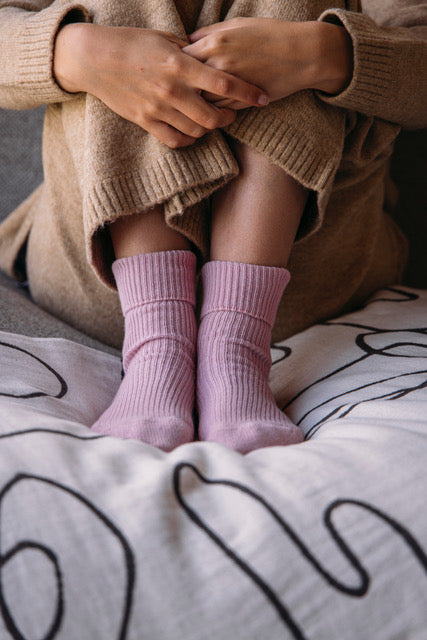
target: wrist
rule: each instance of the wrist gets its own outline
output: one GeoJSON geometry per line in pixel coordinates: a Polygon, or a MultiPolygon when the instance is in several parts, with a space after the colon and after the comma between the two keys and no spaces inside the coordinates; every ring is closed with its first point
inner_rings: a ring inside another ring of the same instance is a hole
{"type": "Polygon", "coordinates": [[[314,80],[312,88],[319,90],[332,95],[342,92],[349,84],[352,78],[353,70],[353,50],[352,41],[350,36],[344,27],[326,22],[317,21],[318,29],[319,65],[314,80]]]}
{"type": "Polygon", "coordinates": [[[55,41],[53,64],[53,74],[56,82],[63,90],[72,93],[77,93],[82,91],[86,91],[84,79],[84,71],[86,67],[84,60],[88,44],[88,32],[94,25],[87,23],[76,22],[66,24],[58,31],[55,41]]]}

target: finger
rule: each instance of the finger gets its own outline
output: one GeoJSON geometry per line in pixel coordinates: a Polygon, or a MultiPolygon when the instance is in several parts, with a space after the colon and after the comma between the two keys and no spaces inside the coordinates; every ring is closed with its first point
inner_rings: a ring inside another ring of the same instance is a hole
{"type": "MultiPolygon", "coordinates": [[[[269,102],[269,97],[263,90],[235,76],[224,71],[218,70],[211,66],[203,64],[203,45],[196,44],[185,48],[187,50],[193,48],[193,53],[196,47],[200,46],[200,52],[201,60],[188,56],[192,63],[187,63],[185,67],[186,73],[185,73],[187,84],[191,85],[195,88],[214,94],[223,98],[231,99],[249,106],[266,106],[269,102]]],[[[181,50],[185,53],[185,49],[181,50]]]]}
{"type": "Polygon", "coordinates": [[[196,138],[184,134],[178,131],[164,122],[153,121],[145,127],[147,131],[155,137],[162,143],[173,149],[192,145],[195,142],[196,138]]]}
{"type": "Polygon", "coordinates": [[[210,57],[209,48],[205,46],[207,41],[203,38],[193,43],[182,48],[182,52],[202,62],[206,62],[210,57]]]}
{"type": "Polygon", "coordinates": [[[208,102],[198,93],[188,92],[188,95],[182,95],[180,99],[175,102],[174,107],[189,119],[201,127],[206,130],[212,130],[225,127],[229,125],[234,121],[236,114],[233,110],[225,108],[219,108],[208,102]]]}
{"type": "Polygon", "coordinates": [[[194,139],[194,140],[201,137],[207,133],[209,129],[196,122],[181,111],[176,109],[169,109],[166,113],[158,112],[158,118],[178,131],[194,139]]]}
{"type": "Polygon", "coordinates": [[[237,77],[232,75],[205,65],[204,68],[204,73],[199,76],[198,88],[221,97],[244,103],[248,106],[266,106],[269,101],[268,95],[261,89],[237,77]]]}
{"type": "Polygon", "coordinates": [[[197,30],[193,33],[188,36],[189,41],[192,43],[196,42],[210,34],[219,31],[232,28],[232,27],[223,22],[217,23],[201,28],[197,30]]]}
{"type": "Polygon", "coordinates": [[[247,108],[247,104],[233,100],[227,99],[222,99],[218,100],[216,97],[212,102],[216,107],[221,108],[227,108],[235,111],[238,110],[246,109],[247,108]]]}
{"type": "Polygon", "coordinates": [[[186,85],[181,85],[168,92],[168,98],[167,102],[162,95],[148,106],[150,119],[167,123],[180,130],[182,126],[185,133],[195,137],[200,137],[210,130],[225,127],[232,123],[235,118],[235,112],[229,109],[221,109],[209,103],[201,96],[201,92],[186,85]]]}
{"type": "Polygon", "coordinates": [[[242,109],[247,108],[246,104],[231,99],[221,98],[219,96],[212,94],[208,92],[203,92],[202,97],[210,103],[217,107],[222,109],[225,108],[233,110],[238,110],[242,109]]]}

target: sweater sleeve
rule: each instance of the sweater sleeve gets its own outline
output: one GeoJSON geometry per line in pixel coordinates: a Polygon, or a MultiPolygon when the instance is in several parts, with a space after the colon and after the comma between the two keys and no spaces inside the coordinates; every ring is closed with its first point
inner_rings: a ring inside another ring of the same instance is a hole
{"type": "MultiPolygon", "coordinates": [[[[347,87],[339,94],[332,96],[317,92],[320,98],[330,104],[350,110],[357,111],[369,116],[375,116],[412,130],[427,127],[427,5],[422,3],[414,13],[409,10],[397,12],[395,19],[389,17],[386,24],[380,25],[368,15],[337,9],[326,10],[319,19],[344,26],[352,39],[354,55],[354,65],[352,79],[347,87]]],[[[382,17],[381,12],[376,18],[382,17]]]]}
{"type": "Polygon", "coordinates": [[[43,0],[23,2],[4,2],[0,1],[0,107],[11,109],[26,109],[49,103],[67,101],[75,96],[62,90],[56,82],[53,75],[53,53],[56,34],[61,25],[68,21],[77,22],[90,20],[86,9],[79,4],[65,3],[58,0],[49,3],[43,0]]]}

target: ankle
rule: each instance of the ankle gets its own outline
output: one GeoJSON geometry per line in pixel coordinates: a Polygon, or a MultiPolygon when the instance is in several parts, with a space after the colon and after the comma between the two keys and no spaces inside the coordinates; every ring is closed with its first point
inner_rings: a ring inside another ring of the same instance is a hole
{"type": "Polygon", "coordinates": [[[203,298],[201,317],[212,311],[223,310],[237,311],[259,319],[263,321],[272,327],[276,316],[279,303],[285,289],[290,279],[290,274],[287,269],[278,267],[264,266],[228,261],[211,261],[204,265],[202,270],[203,298]]]}

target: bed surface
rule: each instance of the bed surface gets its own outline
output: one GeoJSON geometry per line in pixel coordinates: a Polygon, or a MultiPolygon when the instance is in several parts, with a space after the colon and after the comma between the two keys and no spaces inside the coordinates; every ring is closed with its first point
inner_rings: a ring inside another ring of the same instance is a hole
{"type": "Polygon", "coordinates": [[[313,328],[273,347],[272,385],[280,404],[303,429],[307,440],[299,446],[264,448],[244,456],[212,443],[191,443],[167,454],[142,443],[97,436],[88,427],[108,403],[120,380],[120,358],[61,338],[36,338],[0,332],[0,441],[2,460],[0,471],[0,638],[15,638],[177,640],[285,638],[361,640],[424,639],[427,626],[427,521],[425,508],[427,480],[427,292],[405,288],[380,291],[365,309],[313,328]]]}

